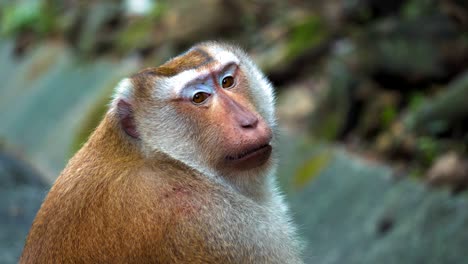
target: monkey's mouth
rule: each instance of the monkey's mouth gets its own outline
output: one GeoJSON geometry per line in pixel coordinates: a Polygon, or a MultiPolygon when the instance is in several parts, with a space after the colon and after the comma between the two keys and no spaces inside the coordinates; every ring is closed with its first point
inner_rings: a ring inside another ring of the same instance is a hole
{"type": "Polygon", "coordinates": [[[257,167],[262,165],[268,161],[272,151],[272,146],[269,144],[265,144],[253,147],[246,150],[240,153],[233,155],[226,156],[225,161],[230,165],[239,169],[249,169],[257,167]]]}
{"type": "Polygon", "coordinates": [[[228,160],[237,160],[242,159],[250,155],[255,154],[255,152],[259,151],[265,148],[270,147],[270,148],[272,147],[268,144],[265,144],[248,150],[243,152],[236,155],[228,156],[225,158],[228,160]]]}

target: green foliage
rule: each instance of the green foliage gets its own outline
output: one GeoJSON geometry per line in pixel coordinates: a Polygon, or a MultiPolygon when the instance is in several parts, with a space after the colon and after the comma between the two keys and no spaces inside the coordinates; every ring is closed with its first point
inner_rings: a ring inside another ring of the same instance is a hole
{"type": "Polygon", "coordinates": [[[0,31],[2,35],[12,35],[21,31],[28,30],[41,35],[48,33],[53,30],[55,21],[55,9],[45,1],[32,0],[30,1],[25,1],[13,2],[5,6],[1,12],[1,20],[0,31]]]}
{"type": "Polygon", "coordinates": [[[318,127],[316,127],[316,134],[320,137],[325,140],[331,141],[335,139],[338,135],[340,126],[340,124],[339,120],[341,119],[338,113],[337,112],[333,112],[328,114],[325,118],[321,120],[321,125],[318,127]]]}
{"type": "Polygon", "coordinates": [[[116,43],[118,51],[124,53],[136,48],[142,48],[151,45],[154,41],[154,34],[153,30],[159,21],[161,17],[165,12],[167,8],[165,2],[159,2],[158,4],[154,5],[152,10],[147,16],[141,17],[133,21],[126,26],[123,30],[119,32],[116,43]]]}
{"type": "Polygon", "coordinates": [[[292,26],[291,31],[291,35],[288,48],[288,57],[291,58],[296,57],[306,50],[314,47],[321,43],[327,36],[328,32],[320,17],[315,15],[311,15],[304,20],[292,26]]]}
{"type": "Polygon", "coordinates": [[[320,138],[327,140],[334,140],[339,135],[346,121],[350,107],[350,95],[354,86],[356,81],[349,70],[346,64],[339,58],[336,57],[329,62],[327,70],[328,77],[330,81],[329,88],[323,91],[322,98],[319,99],[319,104],[312,118],[312,129],[313,133],[320,138]]]}
{"type": "Polygon", "coordinates": [[[151,36],[152,36],[151,32],[153,27],[153,22],[149,19],[143,19],[135,21],[126,27],[126,29],[122,31],[119,35],[117,43],[119,51],[124,52],[132,49],[136,47],[140,47],[147,44],[151,41],[151,36]]]}
{"type": "Polygon", "coordinates": [[[414,19],[423,16],[423,15],[431,13],[437,5],[436,4],[434,0],[410,0],[412,1],[407,1],[404,5],[401,12],[403,16],[404,17],[408,19],[414,19]]]}
{"type": "Polygon", "coordinates": [[[410,171],[408,172],[408,176],[411,178],[417,178],[419,179],[425,176],[424,170],[423,170],[419,167],[412,167],[410,171]]]}
{"type": "Polygon", "coordinates": [[[414,111],[420,107],[422,106],[426,99],[422,93],[417,92],[410,95],[409,105],[408,108],[410,111],[414,111]]]}
{"type": "Polygon", "coordinates": [[[397,111],[396,106],[392,105],[386,105],[381,113],[381,122],[384,128],[389,128],[392,122],[396,119],[397,115],[397,111]]]}
{"type": "Polygon", "coordinates": [[[436,139],[429,137],[421,137],[417,139],[417,148],[419,151],[421,155],[421,160],[426,166],[432,164],[439,152],[440,147],[436,139]]]}

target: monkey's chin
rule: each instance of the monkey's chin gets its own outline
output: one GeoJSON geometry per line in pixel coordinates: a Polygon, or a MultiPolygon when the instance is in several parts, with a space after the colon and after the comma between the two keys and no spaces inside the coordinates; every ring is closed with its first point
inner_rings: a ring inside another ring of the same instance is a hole
{"type": "Polygon", "coordinates": [[[272,152],[272,146],[269,144],[265,144],[237,155],[227,156],[225,159],[225,165],[230,168],[238,170],[247,170],[256,168],[261,166],[268,162],[272,152]]]}

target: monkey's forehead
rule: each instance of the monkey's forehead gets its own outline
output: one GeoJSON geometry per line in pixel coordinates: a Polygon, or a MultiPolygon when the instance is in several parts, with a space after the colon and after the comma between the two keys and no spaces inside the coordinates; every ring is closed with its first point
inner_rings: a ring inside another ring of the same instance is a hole
{"type": "Polygon", "coordinates": [[[122,97],[127,98],[132,95],[141,94],[141,96],[147,96],[170,99],[179,94],[180,90],[184,88],[189,82],[211,74],[212,72],[219,71],[228,64],[235,64],[239,65],[247,59],[239,48],[222,43],[214,42],[206,42],[196,45],[187,51],[156,68],[147,68],[131,76],[127,82],[120,83],[113,98],[122,97]],[[147,78],[152,76],[157,78],[147,78]]]}
{"type": "Polygon", "coordinates": [[[214,67],[221,65],[225,65],[229,63],[239,63],[238,57],[230,51],[220,46],[209,46],[197,45],[186,52],[172,59],[160,66],[154,69],[156,75],[164,77],[174,77],[186,71],[195,70],[212,69],[214,67]]]}
{"type": "Polygon", "coordinates": [[[209,74],[214,71],[219,71],[226,65],[234,63],[239,65],[240,61],[239,57],[234,54],[231,50],[218,46],[210,46],[208,47],[199,45],[192,48],[186,52],[172,59],[155,69],[156,76],[164,77],[158,82],[166,84],[160,87],[170,87],[170,94],[176,94],[189,82],[193,80],[209,74]]]}

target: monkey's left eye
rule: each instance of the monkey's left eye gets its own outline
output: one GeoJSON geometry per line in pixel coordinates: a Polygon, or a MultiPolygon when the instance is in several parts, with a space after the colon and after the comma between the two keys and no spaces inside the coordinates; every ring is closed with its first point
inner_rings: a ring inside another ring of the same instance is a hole
{"type": "Polygon", "coordinates": [[[234,82],[234,78],[231,76],[227,76],[223,78],[222,83],[222,87],[225,88],[231,88],[229,87],[233,86],[234,82]]]}
{"type": "Polygon", "coordinates": [[[192,98],[192,102],[196,104],[200,104],[207,100],[210,95],[209,93],[202,92],[198,92],[194,94],[192,98]]]}

